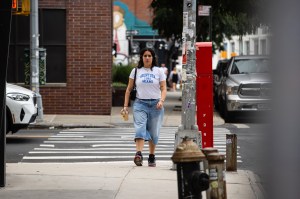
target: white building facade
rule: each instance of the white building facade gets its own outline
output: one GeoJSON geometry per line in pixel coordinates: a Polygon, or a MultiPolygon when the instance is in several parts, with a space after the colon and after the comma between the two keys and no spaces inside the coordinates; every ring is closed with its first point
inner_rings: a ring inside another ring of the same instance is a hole
{"type": "Polygon", "coordinates": [[[223,59],[229,59],[233,56],[240,55],[269,55],[271,46],[270,41],[270,31],[268,27],[264,26],[257,28],[257,29],[255,33],[242,36],[232,36],[231,39],[226,38],[223,42],[224,51],[218,52],[215,53],[213,64],[213,68],[215,68],[218,61],[218,60],[223,59]]]}

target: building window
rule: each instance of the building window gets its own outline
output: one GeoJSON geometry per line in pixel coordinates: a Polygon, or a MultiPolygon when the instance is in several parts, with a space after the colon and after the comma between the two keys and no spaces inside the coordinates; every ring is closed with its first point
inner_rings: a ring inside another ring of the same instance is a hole
{"type": "Polygon", "coordinates": [[[264,39],[260,41],[261,43],[261,53],[262,55],[266,55],[267,53],[266,40],[264,39]]]}
{"type": "Polygon", "coordinates": [[[250,55],[250,42],[248,41],[245,42],[246,50],[246,55],[250,55]]]}
{"type": "Polygon", "coordinates": [[[235,43],[233,42],[231,42],[231,52],[234,53],[235,51],[235,43]]]}
{"type": "Polygon", "coordinates": [[[259,53],[259,46],[258,39],[254,39],[254,55],[258,55],[259,53]]]}
{"type": "MultiPolygon", "coordinates": [[[[45,48],[47,53],[46,60],[46,83],[66,83],[66,9],[40,9],[39,12],[39,48],[45,48]]],[[[30,17],[15,15],[12,19],[12,27],[10,49],[9,64],[7,74],[7,81],[13,83],[24,83],[24,50],[30,48],[30,17]]]]}

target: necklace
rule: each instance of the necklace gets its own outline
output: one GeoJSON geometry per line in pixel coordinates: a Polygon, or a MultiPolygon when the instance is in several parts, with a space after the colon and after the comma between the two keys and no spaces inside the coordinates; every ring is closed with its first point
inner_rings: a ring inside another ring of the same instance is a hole
{"type": "Polygon", "coordinates": [[[144,69],[148,72],[152,69],[150,68],[144,67],[144,69]]]}

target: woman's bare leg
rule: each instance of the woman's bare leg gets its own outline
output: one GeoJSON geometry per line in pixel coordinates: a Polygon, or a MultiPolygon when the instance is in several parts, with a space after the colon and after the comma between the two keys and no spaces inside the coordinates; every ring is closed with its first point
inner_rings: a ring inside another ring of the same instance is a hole
{"type": "Polygon", "coordinates": [[[149,141],[149,154],[153,154],[154,155],[155,154],[155,150],[156,146],[152,141],[149,141]]]}
{"type": "Polygon", "coordinates": [[[144,146],[144,139],[138,138],[136,140],[136,151],[141,151],[142,153],[144,146]]]}

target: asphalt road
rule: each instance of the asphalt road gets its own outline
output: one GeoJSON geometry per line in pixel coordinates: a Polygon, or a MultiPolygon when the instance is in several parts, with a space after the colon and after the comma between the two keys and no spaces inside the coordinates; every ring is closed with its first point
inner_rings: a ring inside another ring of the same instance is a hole
{"type": "Polygon", "coordinates": [[[21,130],[14,134],[8,134],[6,137],[6,162],[9,163],[14,163],[21,162],[24,155],[25,155],[31,150],[36,147],[37,147],[45,140],[49,137],[58,132],[58,130],[33,129],[29,130],[23,129],[25,130],[21,130]]]}

